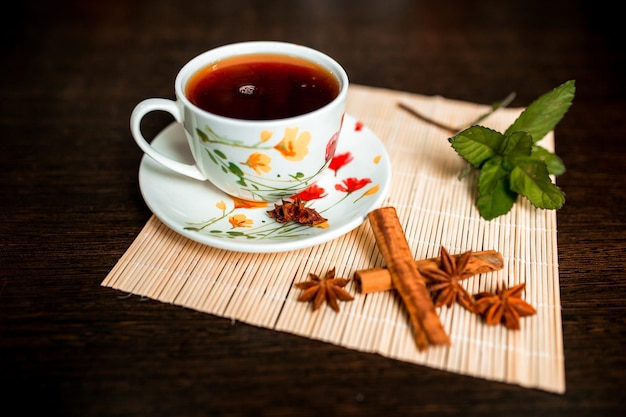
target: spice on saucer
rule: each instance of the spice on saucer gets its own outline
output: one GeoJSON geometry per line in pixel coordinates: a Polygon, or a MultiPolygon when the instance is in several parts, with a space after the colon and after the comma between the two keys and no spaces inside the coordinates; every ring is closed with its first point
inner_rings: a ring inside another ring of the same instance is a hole
{"type": "Polygon", "coordinates": [[[313,226],[321,224],[327,221],[327,219],[323,217],[314,209],[305,207],[305,203],[301,198],[297,198],[292,202],[290,201],[282,200],[282,204],[275,204],[275,209],[266,212],[268,215],[280,223],[284,223],[292,221],[300,224],[313,226]]]}

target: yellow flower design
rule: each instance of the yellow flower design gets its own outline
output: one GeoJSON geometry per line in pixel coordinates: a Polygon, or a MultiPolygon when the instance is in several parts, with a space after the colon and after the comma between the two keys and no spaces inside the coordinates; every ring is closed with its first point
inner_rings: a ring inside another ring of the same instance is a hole
{"type": "Polygon", "coordinates": [[[295,127],[296,128],[286,128],[284,138],[274,148],[280,152],[284,158],[290,161],[301,161],[308,153],[308,146],[311,140],[311,134],[307,131],[303,131],[298,135],[299,128],[295,127]]]}
{"type": "Polygon", "coordinates": [[[261,132],[261,142],[263,142],[263,143],[267,141],[273,136],[273,132],[268,130],[265,130],[261,132]]]}
{"type": "Polygon", "coordinates": [[[377,155],[373,160],[374,164],[378,164],[382,157],[382,155],[377,155]]]}
{"type": "Polygon", "coordinates": [[[380,186],[379,185],[375,185],[366,191],[363,195],[363,196],[367,196],[372,195],[378,192],[380,188],[380,186]]]}
{"type": "Polygon", "coordinates": [[[226,209],[226,203],[222,200],[221,200],[217,203],[216,204],[216,208],[217,208],[222,211],[225,211],[226,209]]]}
{"type": "Polygon", "coordinates": [[[367,196],[369,196],[377,193],[380,189],[380,184],[379,186],[378,184],[373,186],[366,191],[360,196],[356,199],[355,199],[353,203],[355,203],[367,196]]]}
{"type": "Polygon", "coordinates": [[[247,227],[247,228],[251,227],[253,223],[252,219],[247,218],[247,216],[243,214],[236,214],[228,218],[230,224],[232,225],[232,228],[243,227],[247,227]]]}
{"type": "Polygon", "coordinates": [[[247,161],[241,164],[248,166],[254,170],[260,176],[263,172],[268,173],[271,169],[270,164],[272,159],[267,155],[255,152],[249,156],[247,161]]]}

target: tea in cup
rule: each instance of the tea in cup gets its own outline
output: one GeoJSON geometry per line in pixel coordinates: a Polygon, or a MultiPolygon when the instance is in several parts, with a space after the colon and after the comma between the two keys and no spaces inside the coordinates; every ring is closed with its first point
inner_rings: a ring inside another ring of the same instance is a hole
{"type": "Polygon", "coordinates": [[[147,155],[171,170],[198,180],[207,180],[225,193],[241,199],[272,202],[295,195],[317,181],[328,166],[335,152],[344,115],[348,86],[348,78],[344,69],[333,59],[321,52],[304,46],[282,42],[243,42],[216,48],[200,55],[188,62],[179,72],[175,81],[176,101],[162,98],[151,98],[138,103],[131,115],[131,132],[136,142],[147,155]],[[184,128],[188,144],[195,163],[191,165],[174,160],[158,152],[144,137],[140,128],[142,118],[151,111],[163,111],[171,113],[184,128]]]}

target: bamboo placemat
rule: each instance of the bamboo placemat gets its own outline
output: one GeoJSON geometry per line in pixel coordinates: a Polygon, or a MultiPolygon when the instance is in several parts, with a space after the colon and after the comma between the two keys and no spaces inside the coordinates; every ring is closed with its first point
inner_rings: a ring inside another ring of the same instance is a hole
{"type": "MultiPolygon", "coordinates": [[[[398,107],[399,101],[438,121],[453,126],[463,126],[488,110],[489,106],[368,87],[353,85],[349,93],[347,112],[368,126],[384,143],[392,159],[393,177],[390,194],[383,205],[395,206],[416,259],[437,257],[442,245],[451,253],[495,249],[503,254],[504,270],[469,278],[464,283],[468,292],[493,291],[503,280],[509,287],[525,281],[524,299],[536,308],[538,314],[521,319],[521,331],[510,331],[501,326],[487,326],[476,316],[457,306],[439,309],[441,320],[452,341],[451,347],[432,347],[421,353],[415,347],[407,315],[395,291],[359,294],[352,279],[346,289],[356,298],[351,302],[340,302],[341,311],[337,314],[326,305],[313,313],[310,304],[295,301],[301,292],[292,284],[305,280],[310,272],[321,276],[334,267],[338,276],[352,278],[355,271],[383,265],[368,222],[335,240],[309,248],[290,252],[262,254],[231,252],[210,247],[190,240],[174,232],[152,216],[136,239],[103,281],[103,286],[266,328],[290,333],[382,356],[457,373],[558,393],[565,393],[565,384],[558,268],[556,212],[534,209],[525,199],[521,199],[507,215],[488,221],[482,220],[475,207],[475,182],[457,178],[465,164],[446,141],[450,134],[419,119],[398,107]]],[[[480,124],[502,131],[519,115],[521,109],[501,109],[480,124]]],[[[552,151],[555,137],[551,132],[540,144],[552,151]]]]}

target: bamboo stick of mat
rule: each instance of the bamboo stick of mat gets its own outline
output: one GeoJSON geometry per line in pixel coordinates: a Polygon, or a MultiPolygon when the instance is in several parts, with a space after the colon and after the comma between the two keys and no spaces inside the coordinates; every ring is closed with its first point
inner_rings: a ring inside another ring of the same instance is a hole
{"type": "MultiPolygon", "coordinates": [[[[354,275],[355,282],[360,293],[365,294],[394,289],[394,287],[389,270],[385,267],[378,267],[374,268],[357,270],[354,275]]],[[[474,275],[501,270],[504,264],[502,255],[498,251],[492,250],[472,252],[465,269],[463,272],[474,275]]],[[[415,261],[416,268],[425,268],[431,266],[440,267],[440,257],[432,258],[415,261]]],[[[451,255],[455,260],[459,255],[451,255]]]]}
{"type": "Polygon", "coordinates": [[[450,340],[442,325],[423,278],[417,269],[412,253],[394,207],[382,207],[369,213],[368,218],[373,231],[378,248],[384,258],[394,286],[400,295],[408,311],[413,329],[414,338],[419,352],[424,350],[430,345],[450,345],[450,340]]]}

